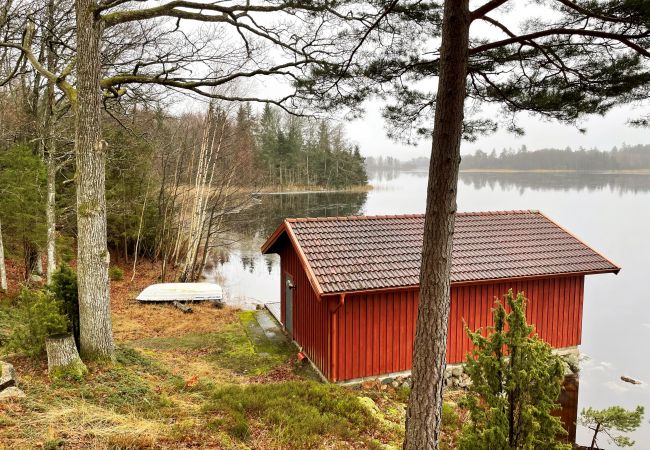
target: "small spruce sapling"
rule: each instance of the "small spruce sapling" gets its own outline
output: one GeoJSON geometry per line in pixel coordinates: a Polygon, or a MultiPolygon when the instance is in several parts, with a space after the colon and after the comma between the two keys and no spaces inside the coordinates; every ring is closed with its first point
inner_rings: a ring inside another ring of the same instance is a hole
{"type": "Polygon", "coordinates": [[[564,373],[563,363],[559,357],[553,354],[550,346],[534,334],[534,327],[527,324],[525,314],[526,300],[522,292],[515,297],[510,289],[505,298],[510,314],[498,300],[493,311],[494,326],[488,328],[486,333],[481,330],[474,332],[466,330],[475,348],[469,356],[465,369],[472,382],[468,394],[461,404],[469,410],[471,420],[463,427],[458,447],[465,450],[514,449],[571,449],[570,445],[559,442],[558,437],[566,434],[560,419],[550,414],[556,408],[564,373]]]}
{"type": "Polygon", "coordinates": [[[627,410],[619,406],[613,406],[602,410],[596,410],[591,407],[583,410],[581,413],[580,423],[594,432],[590,447],[590,450],[601,448],[597,444],[597,439],[600,433],[604,435],[609,439],[609,441],[619,447],[631,447],[636,443],[628,437],[622,434],[614,434],[614,432],[627,433],[634,431],[640,426],[644,413],[644,407],[638,405],[635,410],[627,410]]]}
{"type": "Polygon", "coordinates": [[[53,275],[51,284],[47,288],[61,304],[62,313],[66,315],[69,321],[70,327],[70,332],[73,334],[77,348],[79,350],[80,334],[79,309],[77,275],[65,262],[53,275]]]}

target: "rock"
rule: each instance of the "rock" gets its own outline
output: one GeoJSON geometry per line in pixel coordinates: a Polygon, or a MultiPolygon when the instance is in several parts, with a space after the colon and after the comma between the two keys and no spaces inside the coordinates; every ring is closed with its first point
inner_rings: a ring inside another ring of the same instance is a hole
{"type": "Polygon", "coordinates": [[[620,376],[621,380],[628,383],[638,385],[643,383],[640,381],[627,376],[620,376]]]}
{"type": "Polygon", "coordinates": [[[390,385],[394,388],[396,389],[400,387],[400,383],[397,381],[393,381],[390,385]]]}
{"type": "Polygon", "coordinates": [[[29,281],[35,283],[39,283],[43,281],[43,277],[37,274],[31,274],[29,278],[29,281]]]}
{"type": "Polygon", "coordinates": [[[0,391],[4,390],[4,389],[12,387],[16,385],[16,376],[14,367],[10,364],[5,362],[0,361],[0,391]]]}
{"type": "Polygon", "coordinates": [[[14,386],[13,386],[0,391],[0,402],[5,401],[3,400],[18,398],[23,398],[26,396],[24,392],[18,388],[14,386]]]}
{"type": "Polygon", "coordinates": [[[566,366],[571,372],[571,373],[575,374],[579,373],[580,369],[580,360],[578,355],[574,354],[568,354],[562,357],[562,358],[566,366]]]}
{"type": "Polygon", "coordinates": [[[452,376],[456,377],[460,377],[463,373],[463,368],[459,366],[457,367],[455,367],[451,369],[452,376]]]}
{"type": "Polygon", "coordinates": [[[377,380],[366,380],[361,383],[361,388],[365,390],[377,389],[380,385],[379,381],[377,380]]]}
{"type": "Polygon", "coordinates": [[[381,380],[381,383],[385,385],[391,384],[394,380],[393,378],[389,377],[388,377],[381,380]]]}

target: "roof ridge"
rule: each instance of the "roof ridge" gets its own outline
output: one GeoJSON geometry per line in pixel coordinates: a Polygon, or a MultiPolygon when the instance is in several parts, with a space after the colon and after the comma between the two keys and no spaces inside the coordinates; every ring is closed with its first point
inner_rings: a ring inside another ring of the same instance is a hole
{"type": "MultiPolygon", "coordinates": [[[[343,221],[372,220],[393,219],[423,218],[425,214],[421,213],[415,214],[405,214],[383,215],[362,215],[340,216],[303,217],[291,218],[284,219],[290,223],[306,222],[343,221]]],[[[459,212],[455,214],[458,216],[490,216],[507,215],[530,214],[540,214],[540,210],[496,210],[492,211],[481,211],[459,212]]]]}
{"type": "MultiPolygon", "coordinates": [[[[415,286],[419,279],[424,214],[399,215],[350,216],[285,219],[262,247],[263,253],[278,252],[275,243],[283,233],[287,235],[311,284],[319,295],[370,289],[415,286]]],[[[451,277],[452,283],[471,283],[489,280],[550,276],[582,275],[600,273],[618,273],[620,268],[556,222],[538,210],[515,210],[507,211],[459,212],[454,235],[451,277]]]]}

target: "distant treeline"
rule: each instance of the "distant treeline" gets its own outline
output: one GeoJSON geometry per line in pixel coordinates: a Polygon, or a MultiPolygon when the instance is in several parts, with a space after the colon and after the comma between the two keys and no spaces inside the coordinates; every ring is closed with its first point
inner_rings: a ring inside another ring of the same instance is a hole
{"type": "Polygon", "coordinates": [[[625,170],[650,169],[650,145],[624,145],[620,148],[615,147],[610,151],[603,151],[595,149],[586,150],[582,149],[574,150],[568,147],[564,149],[542,149],[529,152],[525,146],[515,151],[511,149],[504,150],[499,154],[494,150],[489,154],[479,149],[472,155],[463,156],[460,169],[492,169],[515,170],[572,170],[583,171],[606,170],[625,170]]]}
{"type": "Polygon", "coordinates": [[[386,157],[381,156],[379,157],[366,157],[366,167],[369,172],[402,170],[406,171],[411,170],[425,170],[428,168],[429,158],[425,157],[419,157],[404,161],[398,159],[390,156],[386,157]]]}
{"type": "MultiPolygon", "coordinates": [[[[461,163],[461,169],[468,170],[564,170],[587,171],[612,170],[629,170],[650,169],[650,144],[644,145],[624,145],[620,147],[615,147],[610,151],[604,151],[596,149],[573,149],[569,147],[562,149],[541,149],[530,152],[524,145],[517,150],[509,149],[503,149],[500,153],[493,149],[489,154],[481,149],[470,155],[463,155],[461,163]]],[[[428,166],[428,158],[424,157],[415,158],[404,162],[392,157],[379,157],[377,158],[367,158],[366,163],[369,171],[393,170],[426,170],[428,166]]]]}

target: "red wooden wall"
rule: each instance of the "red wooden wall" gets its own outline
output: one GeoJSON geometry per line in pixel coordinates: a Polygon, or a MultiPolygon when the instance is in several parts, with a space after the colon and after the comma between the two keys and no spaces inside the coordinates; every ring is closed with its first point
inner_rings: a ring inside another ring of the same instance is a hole
{"type": "Polygon", "coordinates": [[[309,358],[320,370],[325,376],[329,378],[329,338],[330,334],[329,323],[329,315],[327,299],[320,300],[313,289],[296,253],[291,245],[284,245],[280,251],[281,261],[281,311],[283,322],[285,317],[285,273],[289,273],[292,277],[295,286],[293,294],[293,339],[300,344],[309,358]]]}
{"type": "MultiPolygon", "coordinates": [[[[293,245],[281,245],[281,310],[283,320],[285,313],[285,273],[289,273],[294,280],[293,307],[293,338],[322,373],[333,382],[410,370],[417,315],[418,289],[405,289],[363,294],[348,294],[343,305],[339,307],[339,296],[325,296],[320,299],[313,289],[293,245]]],[[[501,298],[511,288],[515,293],[523,291],[529,300],[527,315],[529,323],[535,324],[538,335],[556,348],[570,347],[580,344],[581,334],[584,275],[522,280],[506,280],[502,282],[459,285],[452,285],[447,356],[448,363],[461,363],[472,346],[464,331],[464,322],[472,329],[492,325],[492,310],[495,297],[501,298]]]]}
{"type": "MultiPolygon", "coordinates": [[[[412,289],[376,293],[348,295],[343,306],[331,318],[337,323],[331,327],[334,331],[332,338],[333,372],[325,374],[333,381],[338,381],[410,370],[417,315],[418,290],[412,289]]],[[[581,333],[584,276],[572,276],[452,286],[447,357],[448,363],[458,363],[464,360],[471,344],[464,331],[464,322],[472,329],[492,325],[492,310],[495,296],[501,298],[510,288],[515,292],[523,291],[529,300],[527,311],[528,322],[536,325],[537,333],[554,347],[559,348],[575,346],[580,343],[581,333]]]]}

